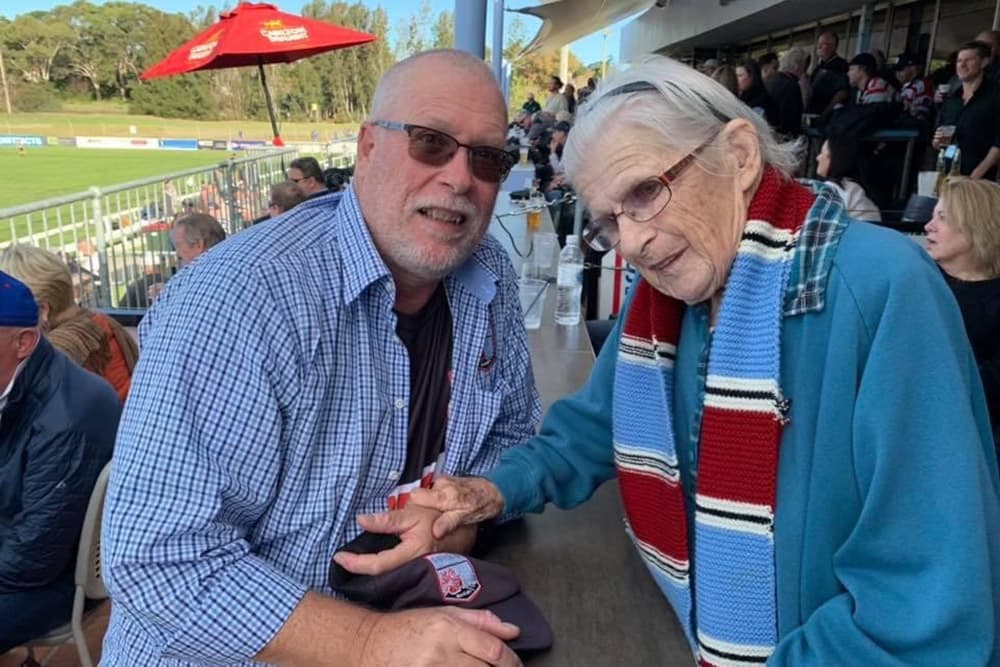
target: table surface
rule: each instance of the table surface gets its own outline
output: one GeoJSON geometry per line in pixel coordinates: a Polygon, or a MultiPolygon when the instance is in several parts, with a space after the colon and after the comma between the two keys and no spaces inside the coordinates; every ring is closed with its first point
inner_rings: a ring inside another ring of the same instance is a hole
{"type": "MultiPolygon", "coordinates": [[[[552,626],[555,642],[551,650],[524,656],[526,667],[575,667],[595,665],[689,665],[695,664],[679,624],[637,555],[625,531],[617,482],[608,482],[585,504],[569,512],[553,508],[500,528],[488,559],[509,566],[517,575],[523,590],[538,606],[552,626]]],[[[552,402],[582,386],[593,364],[593,354],[584,324],[568,327],[554,324],[554,286],[549,286],[542,327],[528,334],[536,382],[546,411],[552,402]]]]}

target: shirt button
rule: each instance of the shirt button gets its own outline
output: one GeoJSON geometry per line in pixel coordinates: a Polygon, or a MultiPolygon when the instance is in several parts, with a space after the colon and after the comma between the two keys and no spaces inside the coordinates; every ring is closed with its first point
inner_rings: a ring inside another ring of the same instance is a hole
{"type": "Polygon", "coordinates": [[[403,398],[397,398],[394,405],[398,409],[402,409],[405,407],[406,403],[403,398]]]}
{"type": "Polygon", "coordinates": [[[395,480],[399,477],[399,473],[395,470],[391,470],[388,474],[388,479],[391,480],[395,480]]]}

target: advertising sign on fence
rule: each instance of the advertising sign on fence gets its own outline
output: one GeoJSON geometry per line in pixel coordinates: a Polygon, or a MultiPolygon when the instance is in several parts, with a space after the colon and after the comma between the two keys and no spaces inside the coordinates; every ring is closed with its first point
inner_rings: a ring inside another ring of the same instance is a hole
{"type": "Polygon", "coordinates": [[[198,140],[197,145],[198,149],[213,149],[213,140],[209,140],[198,140]]]}
{"type": "Polygon", "coordinates": [[[231,150],[243,150],[267,147],[269,142],[258,140],[234,140],[229,142],[231,150]]]}
{"type": "Polygon", "coordinates": [[[94,137],[78,136],[76,139],[76,145],[81,148],[128,149],[157,149],[161,146],[158,139],[151,138],[131,137],[94,137]]]}
{"type": "Polygon", "coordinates": [[[228,150],[228,142],[225,140],[212,140],[212,149],[219,150],[228,150]]]}
{"type": "Polygon", "coordinates": [[[75,147],[77,144],[75,137],[58,137],[56,141],[57,141],[57,145],[75,147]]]}
{"type": "Polygon", "coordinates": [[[176,150],[197,150],[199,147],[199,142],[194,139],[160,139],[160,144],[163,149],[176,150]]]}
{"type": "Polygon", "coordinates": [[[41,146],[45,145],[45,138],[41,136],[27,135],[0,135],[0,146],[15,146],[19,145],[30,146],[41,146]]]}

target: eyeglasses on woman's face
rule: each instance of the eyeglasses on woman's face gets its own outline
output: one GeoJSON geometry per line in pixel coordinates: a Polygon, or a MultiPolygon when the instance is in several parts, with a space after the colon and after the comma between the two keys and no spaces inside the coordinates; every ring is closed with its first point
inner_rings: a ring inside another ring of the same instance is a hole
{"type": "Polygon", "coordinates": [[[648,222],[660,214],[670,202],[672,197],[671,185],[695,159],[697,154],[709,145],[711,139],[698,147],[660,175],[640,182],[629,190],[623,199],[620,212],[592,218],[583,231],[583,237],[590,247],[599,252],[609,251],[619,245],[620,237],[618,218],[623,215],[637,223],[648,222]]]}
{"type": "Polygon", "coordinates": [[[408,153],[412,159],[429,166],[440,167],[448,163],[462,146],[468,150],[468,163],[472,173],[479,180],[490,183],[499,183],[503,181],[516,161],[512,155],[501,149],[490,146],[473,146],[462,143],[446,133],[427,127],[405,123],[378,120],[368,124],[386,129],[406,132],[409,138],[408,153]]]}

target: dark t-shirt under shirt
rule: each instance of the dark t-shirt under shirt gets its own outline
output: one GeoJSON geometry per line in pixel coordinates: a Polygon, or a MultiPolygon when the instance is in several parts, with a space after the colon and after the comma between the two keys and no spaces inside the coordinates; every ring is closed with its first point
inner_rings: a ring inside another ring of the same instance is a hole
{"type": "Polygon", "coordinates": [[[445,289],[442,283],[422,310],[412,315],[397,313],[397,333],[407,350],[410,362],[410,389],[407,456],[400,482],[389,501],[390,509],[404,506],[410,490],[419,486],[429,486],[433,480],[434,466],[444,449],[451,387],[452,337],[452,319],[445,289]]]}

